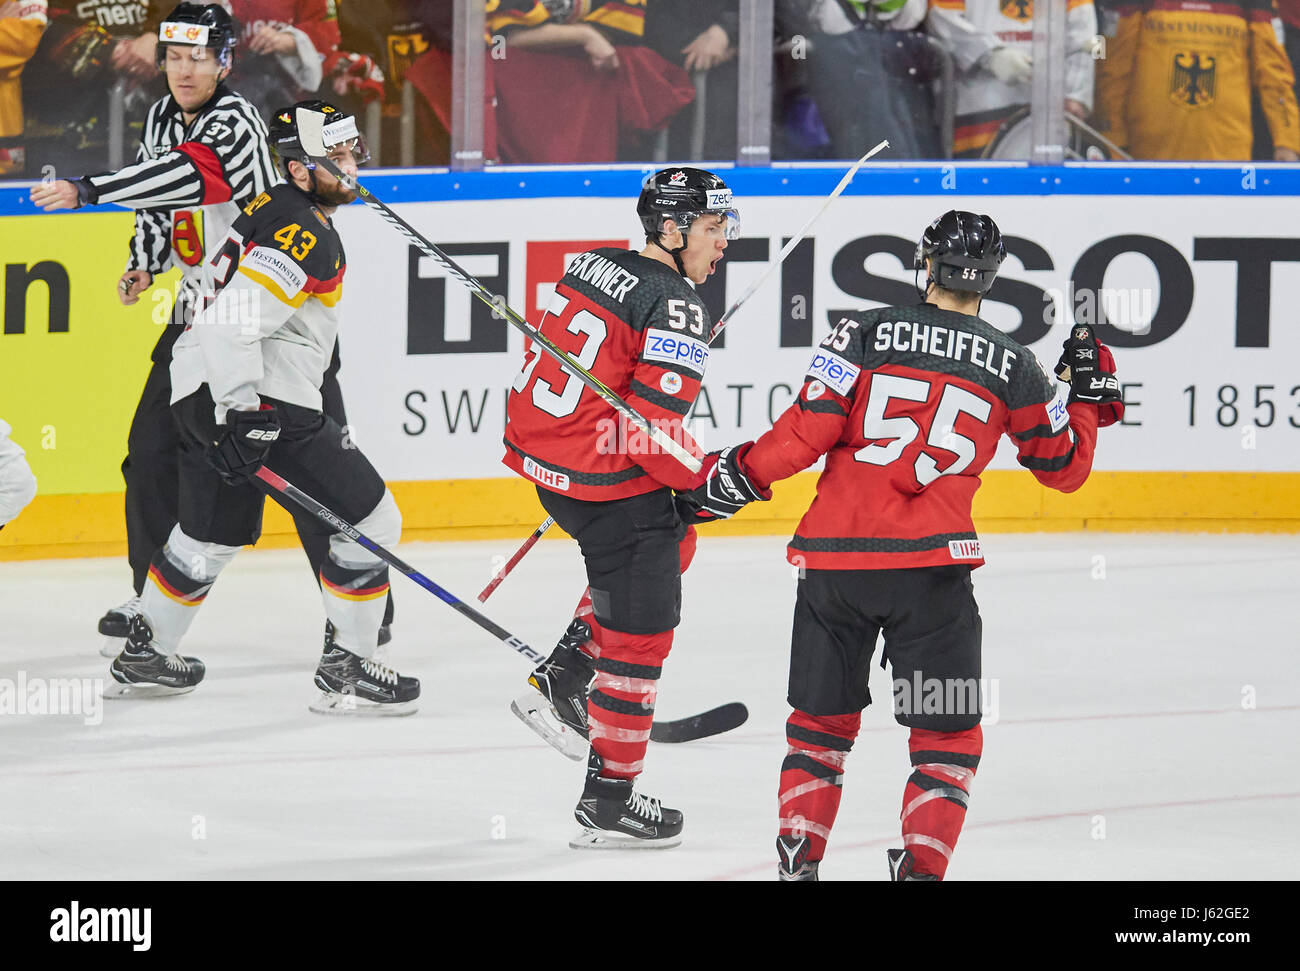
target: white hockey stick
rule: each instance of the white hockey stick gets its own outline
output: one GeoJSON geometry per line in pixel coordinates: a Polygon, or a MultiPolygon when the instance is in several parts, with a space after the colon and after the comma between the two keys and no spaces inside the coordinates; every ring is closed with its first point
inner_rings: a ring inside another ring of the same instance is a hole
{"type": "Polygon", "coordinates": [[[327,156],[323,138],[324,115],[309,109],[297,108],[296,118],[299,141],[306,153],[344,185],[355,189],[364,202],[377,211],[423,253],[437,261],[475,296],[505,318],[568,371],[649,436],[654,443],[694,474],[700,470],[702,462],[681,444],[629,406],[618,394],[584,368],[566,352],[530,324],[526,319],[497,298],[435,245],[427,240],[404,220],[374,196],[356,179],[345,175],[327,156]]]}
{"type": "Polygon", "coordinates": [[[713,326],[709,338],[710,345],[742,305],[752,297],[768,278],[788,257],[793,250],[806,236],[812,226],[838,196],[842,194],[864,163],[889,145],[888,140],[883,140],[853,164],[822,205],[784,246],[776,258],[771,261],[755,281],[750,285],[713,326]]]}

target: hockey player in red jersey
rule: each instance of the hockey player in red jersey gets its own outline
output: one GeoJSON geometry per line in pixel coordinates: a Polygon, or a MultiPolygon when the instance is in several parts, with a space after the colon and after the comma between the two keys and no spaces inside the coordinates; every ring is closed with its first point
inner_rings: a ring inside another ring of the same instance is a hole
{"type": "Polygon", "coordinates": [[[911,774],[906,785],[901,812],[903,849],[888,850],[891,878],[898,880],[942,880],[957,842],[982,748],[980,721],[981,624],[970,573],[983,562],[971,515],[972,499],[1004,433],[1016,444],[1019,462],[1045,485],[1067,493],[1080,488],[1091,470],[1097,427],[1119,421],[1123,407],[1112,356],[1087,326],[1073,326],[1056,374],[1071,385],[1068,403],[1060,399],[1034,354],[976,315],[1005,255],[1000,232],[989,216],[951,210],[929,225],[916,249],[915,266],[927,274],[922,305],[862,311],[843,317],[815,353],[799,397],[763,437],[720,453],[706,483],[677,498],[685,516],[700,521],[726,517],[764,494],[769,485],[827,457],[814,500],[788,546],[788,560],[802,568],[796,598],[789,683],[788,750],[779,779],[779,876],[787,880],[815,880],[838,808],[845,764],[870,697],[868,675],[877,637],[884,632],[884,655],[892,664],[895,718],[910,730],[911,774]]]}
{"type": "MultiPolygon", "coordinates": [[[[569,728],[591,738],[587,782],[574,815],[587,831],[574,845],[602,845],[628,838],[646,845],[677,845],[683,815],[633,791],[651,733],[657,682],[680,616],[681,576],[692,558],[696,535],[677,517],[672,490],[692,488],[702,480],[551,359],[532,346],[508,398],[505,464],[535,483],[544,508],[580,545],[590,585],[568,634],[529,680],[569,728]]],[[[711,276],[739,227],[729,188],[715,175],[692,167],[661,170],[646,181],[636,208],[648,240],[640,252],[608,248],[583,253],[570,263],[540,324],[540,329],[643,416],[699,458],[704,454],[681,425],[696,399],[708,359],[709,315],[693,286],[711,276]]],[[[546,731],[516,707],[517,712],[544,735],[546,731]]]]}

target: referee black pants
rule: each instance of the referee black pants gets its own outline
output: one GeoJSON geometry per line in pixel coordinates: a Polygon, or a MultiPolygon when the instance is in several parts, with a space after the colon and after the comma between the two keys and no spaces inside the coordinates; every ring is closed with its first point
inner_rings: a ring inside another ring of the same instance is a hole
{"type": "MultiPolygon", "coordinates": [[[[164,545],[178,519],[180,434],[170,406],[170,368],[172,348],[182,329],[169,324],[153,351],[151,368],[128,434],[128,453],[121,468],[125,484],[125,512],[129,560],[136,595],[141,594],[153,554],[164,545]]],[[[315,518],[300,512],[293,514],[296,530],[314,576],[319,584],[320,567],[328,555],[331,530],[315,518]]],[[[337,379],[339,352],[336,344],[333,358],[321,385],[322,412],[343,427],[347,424],[341,389],[337,379]]],[[[383,623],[391,624],[394,610],[390,591],[383,623]]]]}

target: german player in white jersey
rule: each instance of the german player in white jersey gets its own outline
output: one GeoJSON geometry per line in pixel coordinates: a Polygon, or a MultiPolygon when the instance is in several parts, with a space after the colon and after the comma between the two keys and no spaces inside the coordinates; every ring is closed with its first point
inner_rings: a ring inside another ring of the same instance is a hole
{"type": "MultiPolygon", "coordinates": [[[[342,242],[330,219],[336,208],[357,198],[354,191],[317,166],[300,146],[295,113],[304,109],[320,115],[329,159],[350,177],[368,156],[353,118],[331,105],[311,100],[277,113],[269,133],[288,180],[251,200],[205,266],[205,303],[175,345],[171,367],[172,409],[181,436],[178,522],[150,564],[139,613],[131,619],[126,647],[110,667],[124,694],[189,691],[204,679],[203,662],[176,654],[179,644],[216,578],[241,547],[257,541],[265,494],[249,481],[264,461],[385,547],[400,539],[400,513],[382,478],[337,423],[323,413],[320,385],[336,340],[346,263],[342,242]]],[[[388,586],[388,566],[371,552],[335,533],[319,576],[325,609],[332,631],[314,678],[323,695],[311,706],[314,711],[395,714],[411,712],[420,684],[384,666],[375,656],[388,586]]]]}

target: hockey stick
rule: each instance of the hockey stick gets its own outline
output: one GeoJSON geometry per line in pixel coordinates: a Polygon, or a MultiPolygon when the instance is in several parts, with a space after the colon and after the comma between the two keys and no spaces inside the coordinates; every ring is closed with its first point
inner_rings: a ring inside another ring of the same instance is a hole
{"type": "MultiPolygon", "coordinates": [[[[820,207],[785,245],[776,258],[771,260],[760,275],[724,313],[712,327],[707,341],[710,345],[734,315],[757,291],[771,274],[785,261],[796,246],[804,239],[814,223],[826,210],[834,199],[841,195],[864,163],[889,145],[888,140],[882,140],[852,166],[820,207]]],[[[555,521],[549,517],[537,529],[503,568],[501,572],[478,597],[483,603],[538,539],[555,521]]]]}
{"type": "Polygon", "coordinates": [[[556,520],[552,517],[548,516],[546,520],[536,529],[478,596],[479,602],[485,602],[491,594],[514,567],[556,520]]]}
{"type": "Polygon", "coordinates": [[[888,140],[883,140],[853,164],[821,206],[786,244],[775,259],[771,260],[756,280],[750,285],[713,326],[709,336],[709,344],[713,341],[743,304],[747,302],[777,268],[781,265],[794,249],[806,236],[811,227],[837,197],[842,194],[864,163],[889,145],[888,140]]]}
{"type": "Polygon", "coordinates": [[[299,107],[296,116],[299,141],[304,151],[344,185],[353,188],[367,205],[374,209],[423,253],[437,261],[476,297],[510,322],[568,371],[649,436],[652,441],[694,474],[700,470],[702,462],[683,446],[632,408],[614,391],[584,368],[566,352],[473,278],[440,249],[421,235],[404,220],[374,196],[355,178],[347,176],[327,156],[323,139],[324,115],[299,107]]]}
{"type": "MultiPolygon", "coordinates": [[[[534,663],[541,663],[546,658],[522,640],[474,609],[359,531],[316,500],[265,466],[261,466],[254,475],[272,491],[291,500],[338,532],[355,542],[410,578],[457,611],[534,663]]],[[[727,731],[744,722],[744,716],[736,722],[736,707],[745,708],[738,703],[730,703],[686,719],[660,723],[652,728],[651,741],[679,742],[727,731]]]]}

